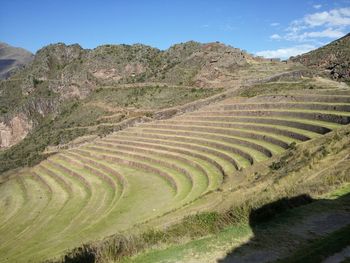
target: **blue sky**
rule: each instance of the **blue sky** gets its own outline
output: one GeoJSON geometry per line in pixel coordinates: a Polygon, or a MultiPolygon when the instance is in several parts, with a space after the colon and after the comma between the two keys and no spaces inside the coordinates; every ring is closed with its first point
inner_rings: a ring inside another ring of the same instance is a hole
{"type": "Polygon", "coordinates": [[[78,43],[85,48],[93,48],[101,44],[142,43],[162,49],[166,49],[173,44],[190,40],[205,42],[219,41],[246,50],[251,53],[268,57],[286,57],[311,50],[342,36],[350,31],[350,0],[327,1],[323,0],[278,0],[264,1],[260,0],[232,1],[217,0],[187,1],[182,0],[162,1],[150,0],[144,1],[128,0],[122,1],[102,0],[98,1],[86,0],[62,0],[58,1],[46,0],[1,0],[0,17],[0,41],[6,42],[12,45],[22,47],[34,52],[43,46],[51,43],[62,42],[69,44],[78,43]]]}

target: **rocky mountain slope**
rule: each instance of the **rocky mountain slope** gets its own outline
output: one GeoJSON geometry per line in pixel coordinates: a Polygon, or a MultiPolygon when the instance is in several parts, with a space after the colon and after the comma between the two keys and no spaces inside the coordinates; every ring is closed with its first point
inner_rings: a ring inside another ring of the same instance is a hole
{"type": "MultiPolygon", "coordinates": [[[[250,55],[238,49],[217,42],[204,44],[191,41],[186,43],[177,44],[164,51],[152,47],[139,44],[131,45],[103,45],[91,50],[83,48],[77,44],[67,45],[60,43],[47,46],[39,50],[30,64],[26,67],[12,75],[9,79],[0,81],[0,147],[7,147],[15,144],[22,140],[31,129],[36,126],[49,114],[53,117],[60,113],[62,103],[75,100],[80,101],[85,99],[98,89],[109,86],[118,87],[124,86],[131,87],[155,85],[176,86],[187,86],[203,88],[225,88],[232,87],[240,83],[243,78],[251,78],[250,74],[240,74],[242,70],[253,68],[255,73],[257,61],[250,55]]],[[[263,67],[265,71],[269,67],[263,67]]]]}
{"type": "Polygon", "coordinates": [[[5,43],[0,42],[0,79],[4,79],[8,77],[15,71],[22,68],[26,65],[33,60],[33,54],[26,50],[21,48],[13,47],[5,43]]]}
{"type": "Polygon", "coordinates": [[[307,53],[299,56],[293,57],[289,60],[296,62],[299,62],[306,66],[314,69],[323,71],[330,75],[333,79],[346,81],[349,82],[350,80],[350,32],[349,34],[322,47],[307,53]]]}

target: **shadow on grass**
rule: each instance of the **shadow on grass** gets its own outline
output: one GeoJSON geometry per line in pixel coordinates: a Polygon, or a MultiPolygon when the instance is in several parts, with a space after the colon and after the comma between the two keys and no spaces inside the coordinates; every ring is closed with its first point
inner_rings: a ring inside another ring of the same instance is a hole
{"type": "Polygon", "coordinates": [[[63,262],[66,263],[92,263],[96,262],[95,254],[90,247],[86,246],[84,246],[74,250],[71,254],[65,256],[63,262]]]}
{"type": "Polygon", "coordinates": [[[249,224],[253,232],[254,237],[244,244],[228,253],[225,258],[218,260],[219,263],[240,263],[245,262],[249,263],[272,262],[313,262],[322,262],[325,258],[338,252],[350,244],[350,213],[341,214],[341,211],[350,211],[350,193],[334,200],[314,200],[308,195],[304,194],[290,198],[283,198],[254,210],[250,213],[249,220],[249,224]],[[304,215],[310,213],[310,207],[300,208],[299,213],[293,213],[292,209],[298,207],[310,204],[313,203],[314,219],[319,215],[326,215],[316,220],[317,224],[303,224],[304,215]],[[300,223],[302,227],[299,233],[293,233],[294,222],[300,223]],[[281,258],[281,254],[289,256],[281,258]],[[317,233],[317,228],[323,233],[317,233]]]}

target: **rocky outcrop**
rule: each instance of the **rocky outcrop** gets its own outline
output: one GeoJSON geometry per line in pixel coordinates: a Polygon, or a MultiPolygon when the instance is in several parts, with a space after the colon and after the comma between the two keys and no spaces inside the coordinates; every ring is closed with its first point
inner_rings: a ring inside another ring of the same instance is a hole
{"type": "Polygon", "coordinates": [[[350,33],[345,36],[322,47],[302,55],[290,58],[290,60],[295,62],[299,62],[308,67],[319,70],[321,72],[328,74],[332,78],[336,80],[350,81],[350,33]]]}
{"type": "Polygon", "coordinates": [[[201,44],[194,42],[187,42],[189,43],[179,44],[174,46],[165,51],[163,55],[169,63],[165,63],[163,70],[159,73],[162,77],[158,81],[162,80],[169,83],[182,85],[182,84],[200,87],[227,87],[232,86],[232,73],[238,69],[248,65],[249,60],[253,60],[253,57],[239,49],[228,46],[218,42],[205,44],[201,44]]]}
{"type": "Polygon", "coordinates": [[[0,148],[4,148],[9,147],[17,143],[23,139],[24,138],[25,138],[28,133],[32,128],[33,124],[32,123],[24,114],[21,113],[15,116],[7,122],[0,122],[0,148]]]}

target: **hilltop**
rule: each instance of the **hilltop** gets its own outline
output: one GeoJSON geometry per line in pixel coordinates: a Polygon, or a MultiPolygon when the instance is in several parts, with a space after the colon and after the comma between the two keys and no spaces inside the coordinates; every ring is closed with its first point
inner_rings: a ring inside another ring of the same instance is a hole
{"type": "Polygon", "coordinates": [[[295,57],[291,57],[290,60],[295,62],[299,62],[306,66],[319,71],[325,73],[335,80],[340,80],[350,82],[350,73],[349,69],[350,65],[350,32],[349,34],[322,47],[304,54],[295,57]]]}
{"type": "Polygon", "coordinates": [[[4,79],[7,78],[17,70],[22,68],[33,60],[33,54],[30,52],[22,48],[13,47],[5,43],[0,42],[0,79],[4,79]]]}

